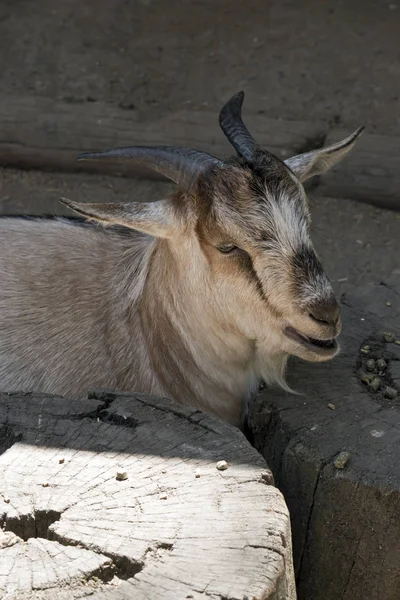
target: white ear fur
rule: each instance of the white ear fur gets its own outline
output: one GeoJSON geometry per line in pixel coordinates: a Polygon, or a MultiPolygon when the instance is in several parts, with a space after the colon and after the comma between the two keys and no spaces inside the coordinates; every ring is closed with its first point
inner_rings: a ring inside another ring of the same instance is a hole
{"type": "Polygon", "coordinates": [[[343,140],[330,146],[294,156],[285,160],[285,164],[290,168],[300,181],[305,181],[311,177],[327,171],[344,158],[345,155],[351,150],[364,129],[364,127],[360,127],[352,134],[343,140]]]}
{"type": "Polygon", "coordinates": [[[178,225],[178,219],[173,206],[168,200],[164,200],[148,203],[80,203],[74,202],[65,198],[60,198],[60,201],[69,208],[89,219],[106,224],[114,225],[120,225],[137,230],[152,236],[165,238],[170,237],[176,232],[178,225]]]}

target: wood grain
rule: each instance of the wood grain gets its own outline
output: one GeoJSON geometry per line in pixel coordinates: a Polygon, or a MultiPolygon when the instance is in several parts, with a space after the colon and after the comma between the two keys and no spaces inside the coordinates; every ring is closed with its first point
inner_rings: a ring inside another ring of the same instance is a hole
{"type": "Polygon", "coordinates": [[[95,600],[166,600],[207,598],[295,600],[289,515],[281,493],[272,485],[271,474],[263,459],[250,445],[239,431],[198,411],[147,396],[97,392],[83,404],[40,394],[0,395],[0,597],[9,600],[65,600],[89,596],[95,600]],[[218,460],[226,460],[229,468],[220,472],[216,467],[218,460]],[[116,473],[126,474],[119,480],[116,473]]]}

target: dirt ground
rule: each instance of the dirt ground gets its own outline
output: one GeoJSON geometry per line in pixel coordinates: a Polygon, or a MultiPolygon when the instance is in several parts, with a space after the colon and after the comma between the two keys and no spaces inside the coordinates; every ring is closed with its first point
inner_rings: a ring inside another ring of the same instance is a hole
{"type": "MultiPolygon", "coordinates": [[[[246,110],[284,119],[321,120],[328,125],[335,123],[351,130],[364,123],[368,131],[400,136],[400,1],[394,0],[272,0],[222,1],[130,0],[79,0],[3,0],[0,5],[0,94],[30,94],[79,103],[103,101],[128,109],[135,120],[154,118],[184,107],[218,111],[226,100],[240,88],[246,91],[246,110]]],[[[313,198],[314,238],[328,272],[338,290],[343,291],[348,285],[383,279],[400,267],[400,216],[347,200],[313,198]]],[[[83,175],[50,174],[4,170],[0,177],[0,208],[3,213],[57,211],[56,198],[59,192],[79,200],[83,193],[90,197],[127,198],[135,192],[147,196],[166,191],[165,185],[133,182],[121,179],[83,175]]]]}
{"type": "Polygon", "coordinates": [[[184,106],[207,107],[217,111],[228,97],[243,87],[247,91],[246,108],[252,111],[263,111],[273,117],[336,120],[351,128],[367,123],[369,132],[400,133],[400,46],[398,39],[400,28],[400,4],[395,0],[229,0],[193,0],[187,3],[180,0],[58,0],[2,0],[0,7],[0,93],[29,93],[80,102],[103,100],[122,105],[131,110],[153,114],[177,109],[184,106]]]}

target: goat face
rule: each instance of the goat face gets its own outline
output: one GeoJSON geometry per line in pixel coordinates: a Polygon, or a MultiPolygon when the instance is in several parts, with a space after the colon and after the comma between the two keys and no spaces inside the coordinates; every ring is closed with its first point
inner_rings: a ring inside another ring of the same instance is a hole
{"type": "Polygon", "coordinates": [[[306,196],[302,184],[289,168],[277,159],[260,155],[255,164],[245,164],[241,161],[222,167],[215,167],[200,177],[198,181],[196,234],[212,272],[213,301],[219,303],[221,312],[229,314],[230,320],[236,323],[244,335],[260,344],[269,344],[269,350],[283,351],[313,361],[328,360],[338,352],[336,339],[341,329],[339,309],[330,283],[315,253],[309,234],[310,218],[306,196]]]}
{"type": "Polygon", "coordinates": [[[164,174],[180,185],[180,191],[167,200],[152,203],[112,204],[78,204],[63,200],[70,208],[98,221],[121,224],[160,238],[167,238],[171,248],[183,258],[181,268],[200,275],[191,291],[204,299],[222,319],[261,349],[265,348],[269,354],[293,354],[310,361],[321,361],[331,359],[338,351],[337,337],[341,330],[340,312],[329,281],[315,253],[309,234],[310,219],[307,201],[302,183],[311,176],[321,173],[337,163],[351,149],[362,129],[335,145],[295,156],[283,162],[258,146],[242,121],[241,112],[244,93],[239,93],[224,106],[220,114],[220,126],[238,154],[238,158],[222,161],[204,152],[173,147],[130,147],[93,154],[85,154],[80,158],[108,158],[132,160],[164,174]]]}

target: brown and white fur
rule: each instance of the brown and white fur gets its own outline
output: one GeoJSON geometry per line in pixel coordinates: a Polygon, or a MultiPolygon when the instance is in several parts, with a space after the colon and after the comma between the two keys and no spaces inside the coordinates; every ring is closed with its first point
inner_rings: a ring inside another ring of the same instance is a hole
{"type": "Polygon", "coordinates": [[[313,362],[333,358],[338,348],[333,340],[320,347],[308,339],[334,340],[341,330],[339,311],[329,282],[316,255],[309,234],[310,217],[302,181],[339,161],[354,143],[354,136],[335,146],[298,156],[283,163],[266,153],[250,163],[240,157],[206,169],[197,178],[194,192],[179,190],[169,198],[151,203],[107,204],[67,204],[96,223],[76,223],[66,220],[0,218],[0,390],[35,390],[78,398],[85,396],[89,388],[110,388],[156,394],[208,411],[241,428],[248,399],[261,380],[283,384],[286,361],[291,354],[313,362]]]}

